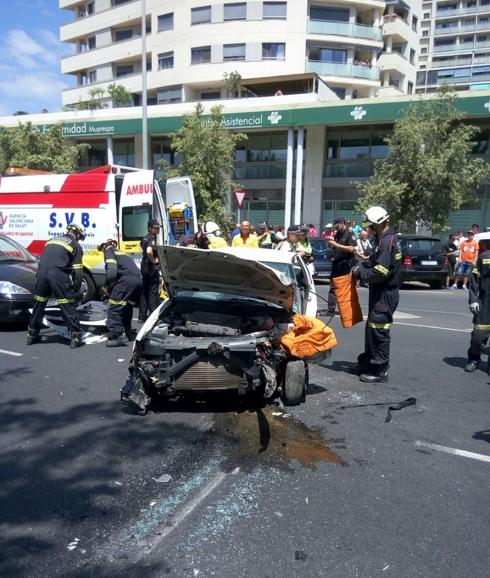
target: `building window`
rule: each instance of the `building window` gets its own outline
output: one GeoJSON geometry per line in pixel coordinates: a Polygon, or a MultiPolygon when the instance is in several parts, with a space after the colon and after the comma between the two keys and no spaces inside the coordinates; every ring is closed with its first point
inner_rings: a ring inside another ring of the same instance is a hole
{"type": "Polygon", "coordinates": [[[118,78],[134,74],[134,65],[118,65],[120,66],[116,66],[116,77],[118,78]]]}
{"type": "Polygon", "coordinates": [[[417,32],[418,20],[419,19],[415,16],[412,16],[412,30],[416,32],[417,32]]]}
{"type": "Polygon", "coordinates": [[[415,50],[411,49],[410,50],[410,62],[411,64],[415,64],[415,57],[416,53],[415,50]]]}
{"type": "Polygon", "coordinates": [[[287,19],[287,2],[276,2],[265,1],[263,4],[263,19],[287,19]]]}
{"type": "Polygon", "coordinates": [[[322,21],[349,22],[349,8],[340,8],[323,6],[319,6],[312,5],[310,8],[310,20],[322,21]]]}
{"type": "Polygon", "coordinates": [[[422,37],[428,37],[429,35],[429,31],[427,30],[423,30],[422,33],[422,37]]]}
{"type": "Polygon", "coordinates": [[[112,0],[112,6],[116,6],[124,4],[130,1],[131,0],[112,0]]]}
{"type": "Polygon", "coordinates": [[[309,53],[309,60],[312,61],[328,62],[335,63],[347,63],[347,50],[338,49],[322,48],[315,47],[311,46],[309,53]]]}
{"type": "Polygon", "coordinates": [[[239,3],[228,3],[224,4],[224,21],[233,20],[242,20],[247,18],[247,9],[246,2],[239,3]]]}
{"type": "Polygon", "coordinates": [[[135,147],[133,139],[114,139],[113,148],[113,156],[115,165],[120,165],[134,167],[135,165],[135,147]]]}
{"type": "Polygon", "coordinates": [[[431,15],[431,14],[429,11],[428,13],[424,13],[424,19],[430,19],[431,15]]]}
{"type": "Polygon", "coordinates": [[[174,55],[173,51],[169,51],[171,52],[162,53],[158,55],[158,70],[168,69],[169,68],[173,68],[174,66],[174,55]]]}
{"type": "Polygon", "coordinates": [[[121,30],[115,30],[114,35],[114,41],[117,42],[124,41],[132,38],[133,36],[133,29],[123,29],[121,30]]]}
{"type": "Polygon", "coordinates": [[[191,24],[194,25],[207,23],[211,23],[211,6],[203,6],[199,7],[191,8],[191,24]]]}
{"type": "Polygon", "coordinates": [[[96,37],[94,36],[90,36],[92,37],[88,37],[87,42],[87,46],[88,50],[91,50],[96,48],[96,37]]]}
{"type": "Polygon", "coordinates": [[[88,84],[92,84],[96,82],[97,78],[97,74],[95,70],[94,71],[90,71],[88,74],[88,84]]]}
{"type": "Polygon", "coordinates": [[[202,47],[191,48],[191,64],[211,63],[211,46],[204,46],[202,47]]]}
{"type": "Polygon", "coordinates": [[[427,54],[428,51],[426,47],[425,48],[421,48],[421,54],[427,54]]]}
{"type": "Polygon", "coordinates": [[[218,100],[222,97],[220,91],[207,91],[209,92],[204,92],[200,94],[201,101],[202,100],[218,100]]]}
{"type": "Polygon", "coordinates": [[[407,85],[407,93],[409,94],[413,94],[413,84],[412,82],[408,82],[407,85]]]}
{"type": "Polygon", "coordinates": [[[163,104],[175,102],[181,102],[182,98],[182,85],[178,85],[174,86],[163,87],[158,89],[157,96],[157,104],[163,104]]]}
{"type": "Polygon", "coordinates": [[[173,30],[174,24],[174,17],[173,13],[170,13],[158,16],[158,32],[170,30],[173,30]]]}
{"type": "Polygon", "coordinates": [[[245,60],[246,45],[243,43],[239,44],[225,44],[223,47],[223,61],[234,61],[245,60]]]}
{"type": "Polygon", "coordinates": [[[262,60],[285,60],[285,43],[262,43],[262,60]]]}

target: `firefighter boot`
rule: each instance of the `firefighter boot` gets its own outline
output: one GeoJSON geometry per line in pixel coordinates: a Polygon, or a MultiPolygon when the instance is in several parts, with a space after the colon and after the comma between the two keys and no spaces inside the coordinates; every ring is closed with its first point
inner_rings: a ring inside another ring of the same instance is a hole
{"type": "Polygon", "coordinates": [[[388,381],[388,372],[389,366],[382,366],[366,373],[362,373],[360,376],[360,381],[368,383],[383,383],[388,381]]]}
{"type": "Polygon", "coordinates": [[[70,348],[73,349],[80,347],[84,344],[82,340],[82,333],[80,332],[72,332],[71,337],[70,344],[70,348]]]}
{"type": "Polygon", "coordinates": [[[125,334],[121,334],[117,336],[114,335],[108,339],[106,343],[106,347],[110,347],[127,346],[128,344],[128,340],[125,334]]]}
{"type": "Polygon", "coordinates": [[[31,345],[40,341],[40,339],[39,330],[31,329],[29,329],[26,338],[26,345],[31,345]]]}
{"type": "Polygon", "coordinates": [[[477,370],[479,366],[480,361],[478,360],[469,360],[465,367],[464,366],[464,371],[467,372],[471,373],[477,370]]]}

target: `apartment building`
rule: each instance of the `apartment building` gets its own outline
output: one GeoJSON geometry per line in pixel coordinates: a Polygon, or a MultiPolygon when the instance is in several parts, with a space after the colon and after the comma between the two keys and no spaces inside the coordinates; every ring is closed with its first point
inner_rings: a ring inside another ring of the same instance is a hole
{"type": "MultiPolygon", "coordinates": [[[[419,42],[417,31],[420,24],[420,0],[414,2],[374,0],[281,0],[215,1],[208,5],[205,0],[146,0],[146,59],[148,104],[160,104],[240,97],[268,96],[275,94],[297,94],[315,91],[323,94],[324,99],[348,99],[410,93],[414,86],[419,42]],[[237,71],[241,77],[240,86],[235,88],[224,82],[224,75],[237,71]],[[321,89],[326,84],[331,90],[321,89]]],[[[74,77],[74,86],[64,91],[63,104],[68,106],[88,101],[91,89],[97,88],[106,91],[110,83],[122,84],[132,93],[134,105],[140,104],[142,89],[142,0],[60,0],[59,7],[72,13],[72,21],[60,28],[61,41],[73,44],[73,55],[62,59],[62,72],[74,77]]]]}
{"type": "Polygon", "coordinates": [[[419,69],[416,86],[416,92],[435,92],[442,84],[450,84],[457,90],[482,90],[490,87],[490,0],[423,0],[419,69]]]}

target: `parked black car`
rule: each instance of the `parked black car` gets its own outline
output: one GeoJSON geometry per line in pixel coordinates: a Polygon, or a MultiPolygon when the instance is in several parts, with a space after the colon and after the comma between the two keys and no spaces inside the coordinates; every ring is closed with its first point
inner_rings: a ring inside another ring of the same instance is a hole
{"type": "Polygon", "coordinates": [[[312,278],[316,281],[325,280],[329,278],[332,267],[333,250],[328,245],[327,241],[322,238],[309,238],[312,247],[314,262],[315,273],[312,278]]]}
{"type": "Polygon", "coordinates": [[[29,308],[33,307],[37,265],[37,259],[18,243],[9,237],[0,234],[0,322],[15,321],[27,321],[29,316],[29,308]]]}
{"type": "Polygon", "coordinates": [[[412,281],[416,281],[428,283],[431,288],[438,289],[442,288],[445,282],[448,272],[448,261],[444,251],[443,245],[440,239],[436,237],[401,234],[398,236],[402,252],[402,261],[401,282],[412,281]]]}

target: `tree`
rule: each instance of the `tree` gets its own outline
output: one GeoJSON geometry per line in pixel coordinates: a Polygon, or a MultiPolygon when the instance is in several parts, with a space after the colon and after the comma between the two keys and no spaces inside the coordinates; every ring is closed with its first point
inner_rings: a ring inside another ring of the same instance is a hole
{"type": "Polygon", "coordinates": [[[448,88],[443,88],[435,99],[428,101],[420,101],[409,107],[404,116],[395,123],[392,134],[384,140],[389,146],[390,154],[387,159],[376,161],[374,175],[359,186],[361,194],[357,207],[361,212],[371,205],[381,205],[387,209],[394,224],[404,225],[413,228],[414,223],[422,223],[437,230],[448,228],[450,212],[459,209],[463,203],[476,199],[476,191],[486,177],[490,175],[490,166],[483,159],[470,157],[478,128],[463,122],[463,114],[457,110],[455,92],[448,88]]]}
{"type": "Polygon", "coordinates": [[[229,179],[234,167],[234,152],[238,142],[245,140],[247,135],[230,132],[222,126],[222,107],[212,107],[209,116],[204,117],[204,108],[199,102],[194,112],[183,116],[182,127],[172,138],[172,149],[181,156],[182,162],[174,167],[170,167],[165,163],[160,163],[167,177],[188,175],[192,179],[196,200],[196,207],[199,221],[211,220],[216,222],[224,229],[230,227],[234,219],[228,208],[228,193],[237,185],[229,179]]]}
{"type": "Polygon", "coordinates": [[[100,87],[96,87],[98,88],[93,88],[89,89],[88,93],[89,95],[88,108],[92,110],[95,109],[102,109],[102,102],[104,95],[104,89],[100,87]]]}
{"type": "Polygon", "coordinates": [[[8,166],[13,166],[50,171],[57,173],[68,173],[77,171],[77,162],[82,152],[91,146],[87,144],[66,145],[61,124],[57,124],[42,133],[35,128],[31,123],[27,121],[14,128],[6,128],[0,135],[0,172],[4,171],[8,166]]]}
{"type": "Polygon", "coordinates": [[[226,86],[228,90],[228,96],[233,98],[234,93],[238,88],[238,93],[240,97],[240,84],[242,77],[238,71],[233,71],[229,73],[225,72],[223,76],[226,86]]]}
{"type": "Polygon", "coordinates": [[[14,116],[28,115],[29,113],[25,111],[21,110],[16,111],[13,115],[14,116]]]}
{"type": "Polygon", "coordinates": [[[118,85],[113,83],[107,86],[107,91],[110,97],[113,102],[113,107],[121,107],[133,104],[132,103],[132,96],[131,92],[126,89],[123,85],[118,85]]]}

